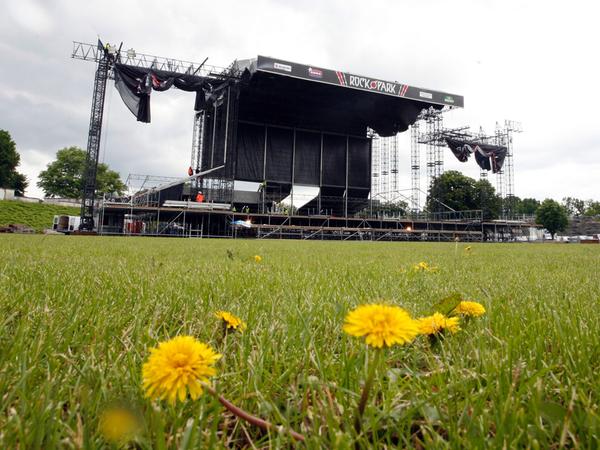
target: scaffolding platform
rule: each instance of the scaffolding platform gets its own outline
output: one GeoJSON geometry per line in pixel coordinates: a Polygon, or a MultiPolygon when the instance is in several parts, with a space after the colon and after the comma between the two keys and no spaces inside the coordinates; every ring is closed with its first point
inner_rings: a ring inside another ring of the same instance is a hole
{"type": "Polygon", "coordinates": [[[289,239],[387,241],[452,241],[456,240],[468,242],[497,241],[508,241],[527,234],[528,230],[536,225],[525,221],[500,221],[486,222],[481,219],[481,211],[448,212],[443,214],[414,214],[393,216],[377,211],[362,217],[343,217],[332,215],[295,215],[275,213],[241,212],[210,207],[210,203],[202,204],[201,208],[182,206],[139,206],[123,203],[107,202],[100,207],[99,234],[106,235],[168,236],[176,237],[289,239]]]}

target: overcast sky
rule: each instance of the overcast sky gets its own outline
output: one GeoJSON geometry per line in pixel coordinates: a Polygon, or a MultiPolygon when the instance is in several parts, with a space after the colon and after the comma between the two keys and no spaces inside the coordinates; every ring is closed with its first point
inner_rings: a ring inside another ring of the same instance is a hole
{"type": "MultiPolygon", "coordinates": [[[[104,1],[3,0],[0,30],[0,129],[9,130],[21,155],[21,170],[31,180],[27,195],[42,196],[36,185],[37,175],[51,161],[59,148],[74,145],[86,148],[95,64],[70,58],[73,40],[94,43],[97,38],[145,53],[194,61],[209,57],[209,63],[226,67],[232,60],[265,55],[465,95],[465,109],[446,114],[445,126],[468,126],[493,132],[496,121],[513,120],[521,122],[525,131],[514,139],[515,192],[519,197],[556,198],[571,196],[600,199],[600,1],[579,1],[447,1],[362,1],[259,0],[247,1],[104,1]]],[[[108,88],[100,159],[125,177],[131,173],[184,177],[190,160],[194,94],[172,90],[152,95],[152,124],[139,124],[125,107],[112,84],[108,88]]],[[[445,169],[457,169],[475,178],[479,171],[474,161],[459,163],[447,149],[445,169]]],[[[409,188],[409,141],[403,137],[402,187],[409,188]]]]}

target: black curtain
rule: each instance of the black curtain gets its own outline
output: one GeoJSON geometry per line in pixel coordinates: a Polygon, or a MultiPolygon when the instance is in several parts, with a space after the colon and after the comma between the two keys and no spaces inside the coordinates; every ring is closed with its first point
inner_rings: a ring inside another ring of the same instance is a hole
{"type": "Polygon", "coordinates": [[[248,124],[241,122],[238,125],[236,176],[237,179],[249,181],[263,181],[264,146],[265,132],[265,126],[248,124]]]}
{"type": "Polygon", "coordinates": [[[322,185],[346,187],[346,136],[323,134],[323,174],[322,185]]]}
{"type": "Polygon", "coordinates": [[[370,140],[365,138],[361,138],[349,137],[348,158],[348,185],[354,187],[360,187],[369,188],[371,184],[371,163],[370,140]]]}
{"type": "Polygon", "coordinates": [[[295,143],[295,164],[294,183],[319,186],[320,182],[320,169],[321,137],[320,133],[316,133],[303,131],[297,131],[295,143]]]}
{"type": "Polygon", "coordinates": [[[268,127],[267,134],[266,177],[268,181],[291,183],[292,169],[293,145],[293,130],[274,127],[268,127]]]}

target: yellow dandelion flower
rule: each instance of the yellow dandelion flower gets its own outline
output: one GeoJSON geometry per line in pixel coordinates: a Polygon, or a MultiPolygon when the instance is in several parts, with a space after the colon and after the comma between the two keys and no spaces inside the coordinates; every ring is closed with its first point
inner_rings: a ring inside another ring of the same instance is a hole
{"type": "Polygon", "coordinates": [[[418,334],[418,327],[416,321],[413,320],[405,310],[399,307],[379,304],[368,304],[359,306],[348,314],[345,319],[345,323],[343,327],[344,331],[350,335],[360,337],[365,337],[367,344],[377,348],[398,344],[402,345],[411,342],[418,334]]]}
{"type": "Polygon", "coordinates": [[[419,262],[419,263],[413,266],[413,271],[418,272],[433,272],[437,271],[437,267],[431,266],[428,263],[424,262],[419,262]]]}
{"type": "Polygon", "coordinates": [[[262,261],[262,257],[259,255],[255,255],[254,258],[255,262],[260,263],[262,261]]]}
{"type": "Polygon", "coordinates": [[[433,315],[418,319],[418,325],[420,334],[427,335],[432,335],[439,334],[446,330],[450,331],[451,333],[455,333],[460,330],[458,317],[449,318],[440,313],[436,312],[433,315]]]}
{"type": "Polygon", "coordinates": [[[483,305],[477,302],[469,301],[461,301],[458,306],[454,309],[454,313],[459,314],[466,316],[478,317],[483,315],[486,311],[483,305]]]}
{"type": "Polygon", "coordinates": [[[146,397],[154,399],[166,399],[173,405],[177,400],[185,401],[187,390],[194,401],[202,394],[202,383],[208,382],[209,377],[216,375],[216,370],[213,366],[222,355],[216,353],[207,345],[190,336],[180,336],[167,341],[159,343],[158,347],[152,348],[150,356],[142,368],[143,386],[146,392],[146,397]]]}
{"type": "Polygon", "coordinates": [[[242,331],[246,329],[246,325],[241,319],[234,315],[228,312],[224,311],[219,311],[214,314],[217,318],[222,320],[226,328],[230,328],[235,330],[242,331]]]}
{"type": "Polygon", "coordinates": [[[141,427],[140,422],[134,413],[128,409],[123,407],[111,407],[103,412],[100,417],[99,424],[99,431],[106,440],[113,443],[124,443],[134,438],[138,433],[141,427]]]}

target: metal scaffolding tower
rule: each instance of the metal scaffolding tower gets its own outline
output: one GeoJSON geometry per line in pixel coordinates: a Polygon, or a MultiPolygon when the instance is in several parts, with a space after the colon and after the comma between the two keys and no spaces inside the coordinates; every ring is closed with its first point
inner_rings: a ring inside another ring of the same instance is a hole
{"type": "MultiPolygon", "coordinates": [[[[437,141],[435,143],[434,170],[434,179],[442,175],[444,171],[444,163],[443,152],[445,147],[445,143],[437,141]]],[[[443,128],[443,124],[442,111],[437,111],[432,119],[433,121],[433,132],[436,136],[440,134],[443,128]]]]}
{"type": "Polygon", "coordinates": [[[373,196],[377,195],[381,198],[391,202],[394,193],[399,190],[399,136],[383,137],[374,134],[372,144],[372,190],[373,196]]]}
{"type": "Polygon", "coordinates": [[[382,191],[381,190],[380,184],[381,182],[381,155],[378,149],[379,145],[378,141],[379,137],[370,130],[369,131],[372,141],[372,185],[371,187],[372,191],[371,193],[372,197],[382,191]]]}
{"type": "Polygon", "coordinates": [[[514,206],[514,171],[513,148],[513,134],[522,132],[522,126],[520,122],[505,120],[504,129],[506,137],[506,141],[505,144],[507,148],[507,154],[504,167],[507,175],[506,180],[507,200],[505,203],[505,213],[508,215],[512,215],[514,206]]]}
{"type": "Polygon", "coordinates": [[[410,127],[411,139],[411,209],[416,212],[420,209],[420,156],[419,133],[419,120],[410,127]]]}
{"type": "Polygon", "coordinates": [[[443,150],[445,143],[441,137],[443,130],[443,118],[442,114],[446,111],[430,108],[421,114],[420,120],[425,122],[426,130],[424,134],[420,134],[418,139],[419,143],[426,145],[427,188],[428,189],[434,179],[440,176],[444,172],[443,163],[443,150]]]}

